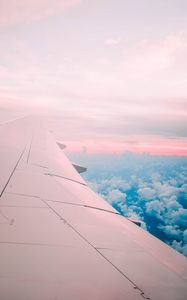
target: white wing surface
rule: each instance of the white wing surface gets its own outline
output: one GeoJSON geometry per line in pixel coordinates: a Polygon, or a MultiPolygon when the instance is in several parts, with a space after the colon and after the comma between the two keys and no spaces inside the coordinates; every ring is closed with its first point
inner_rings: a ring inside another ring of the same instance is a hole
{"type": "Polygon", "coordinates": [[[140,300],[145,299],[158,300],[187,300],[187,259],[157,239],[122,216],[105,201],[91,190],[83,179],[65,156],[54,140],[37,119],[29,118],[25,118],[0,125],[0,267],[0,299],[5,300],[114,300],[140,300]]]}

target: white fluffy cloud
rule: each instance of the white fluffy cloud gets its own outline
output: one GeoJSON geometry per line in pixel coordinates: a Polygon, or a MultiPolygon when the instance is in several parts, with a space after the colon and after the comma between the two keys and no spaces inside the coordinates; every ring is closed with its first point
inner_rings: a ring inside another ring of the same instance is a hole
{"type": "Polygon", "coordinates": [[[113,204],[116,203],[121,202],[125,203],[126,195],[127,194],[123,193],[119,190],[115,189],[116,190],[110,190],[107,196],[107,201],[108,199],[109,203],[113,204]]]}
{"type": "MultiPolygon", "coordinates": [[[[187,211],[185,202],[187,193],[186,186],[186,164],[184,160],[180,162],[180,157],[178,160],[178,166],[174,159],[176,158],[166,159],[146,157],[148,158],[143,157],[138,161],[137,159],[134,166],[130,162],[129,169],[125,169],[125,175],[110,177],[112,165],[104,170],[105,174],[101,180],[97,179],[91,180],[90,185],[126,217],[128,217],[141,220],[143,227],[148,229],[153,234],[155,234],[178,251],[187,256],[187,211]],[[127,176],[130,170],[142,169],[142,170],[139,174],[127,176]],[[146,172],[149,176],[145,175],[145,167],[149,166],[146,172]],[[159,161],[163,164],[161,168],[159,165],[159,161]],[[155,159],[154,164],[150,163],[155,159]],[[165,174],[162,173],[164,169],[165,174]],[[144,164],[142,161],[144,158],[144,164]]],[[[102,173],[103,167],[99,159],[99,167],[96,167],[97,173],[102,173]]],[[[121,164],[127,165],[127,161],[125,160],[125,156],[121,156],[121,164]]],[[[128,154],[126,158],[128,160],[128,154]]]]}
{"type": "Polygon", "coordinates": [[[179,238],[179,236],[181,240],[182,238],[182,233],[180,229],[179,230],[179,226],[175,225],[163,225],[161,224],[157,227],[162,230],[165,234],[173,239],[175,238],[179,238]]]}
{"type": "Polygon", "coordinates": [[[153,189],[149,187],[142,187],[144,188],[140,188],[138,191],[138,193],[140,197],[140,199],[145,200],[151,200],[155,198],[156,194],[154,190],[155,189],[153,189]]]}
{"type": "Polygon", "coordinates": [[[154,216],[160,219],[162,219],[162,213],[164,209],[164,204],[159,200],[153,200],[153,201],[146,203],[146,211],[149,215],[154,216]]]}

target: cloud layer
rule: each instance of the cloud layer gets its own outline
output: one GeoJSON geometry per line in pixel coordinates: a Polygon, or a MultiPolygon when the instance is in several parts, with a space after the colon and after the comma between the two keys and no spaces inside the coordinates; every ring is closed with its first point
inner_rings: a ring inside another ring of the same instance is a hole
{"type": "MultiPolygon", "coordinates": [[[[185,78],[187,55],[187,36],[186,32],[175,33],[154,41],[140,41],[130,46],[118,40],[119,44],[115,45],[118,49],[108,49],[113,45],[99,45],[101,52],[101,57],[95,57],[89,45],[79,41],[78,48],[74,33],[70,43],[67,37],[58,41],[56,37],[48,36],[54,43],[45,47],[41,43],[42,38],[46,43],[46,38],[39,35],[40,39],[33,42],[41,44],[38,52],[33,48],[33,44],[26,43],[16,37],[10,37],[2,36],[1,42],[0,53],[2,60],[0,64],[0,98],[2,106],[18,107],[27,109],[32,107],[40,111],[57,114],[63,121],[63,126],[68,126],[69,137],[71,137],[71,124],[67,118],[73,119],[77,126],[76,135],[84,131],[93,140],[95,131],[98,139],[102,136],[107,148],[111,148],[111,152],[117,148],[121,151],[127,149],[132,151],[138,147],[140,151],[147,151],[153,153],[180,154],[187,153],[186,138],[186,121],[187,115],[186,98],[187,92],[185,78]],[[103,48],[106,52],[103,58],[103,48]],[[84,58],[82,52],[86,54],[84,58]],[[111,146],[109,141],[113,142],[111,146]]],[[[86,140],[87,145],[93,149],[94,145],[86,140]]]]}
{"type": "Polygon", "coordinates": [[[88,166],[88,173],[84,176],[88,181],[91,188],[101,195],[124,216],[142,221],[142,226],[156,236],[180,252],[187,256],[187,160],[184,158],[143,155],[138,155],[130,153],[116,156],[112,155],[105,156],[99,155],[91,156],[87,154],[77,154],[72,155],[74,160],[78,161],[88,166]]]}
{"type": "Polygon", "coordinates": [[[47,17],[60,14],[70,7],[78,4],[81,0],[62,0],[58,1],[44,0],[1,0],[0,5],[0,26],[9,26],[22,23],[26,23],[27,24],[47,17]]]}

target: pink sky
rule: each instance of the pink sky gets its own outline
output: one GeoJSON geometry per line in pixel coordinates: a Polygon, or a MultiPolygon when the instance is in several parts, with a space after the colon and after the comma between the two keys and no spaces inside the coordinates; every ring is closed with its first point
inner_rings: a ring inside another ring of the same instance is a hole
{"type": "Polygon", "coordinates": [[[45,0],[7,0],[0,3],[0,120],[7,111],[23,113],[31,112],[43,114],[51,117],[50,122],[54,128],[56,135],[67,143],[72,151],[81,151],[85,149],[91,153],[121,153],[126,150],[159,154],[168,154],[187,155],[187,12],[187,1],[173,1],[120,0],[102,1],[82,0],[63,0],[59,1],[45,0]]]}
{"type": "Polygon", "coordinates": [[[186,145],[183,141],[169,142],[164,140],[158,139],[151,140],[148,136],[142,137],[143,142],[137,140],[135,144],[128,142],[127,143],[117,142],[105,140],[100,141],[96,140],[87,140],[79,142],[71,141],[67,141],[67,152],[83,152],[85,151],[90,154],[100,154],[98,153],[107,154],[122,154],[127,151],[135,152],[140,153],[149,153],[155,155],[168,155],[187,156],[187,149],[186,145]],[[82,145],[86,145],[85,147],[82,145]]]}

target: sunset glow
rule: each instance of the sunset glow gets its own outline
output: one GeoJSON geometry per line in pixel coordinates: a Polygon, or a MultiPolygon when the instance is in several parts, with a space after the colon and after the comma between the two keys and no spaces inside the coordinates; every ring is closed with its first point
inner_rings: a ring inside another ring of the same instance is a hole
{"type": "Polygon", "coordinates": [[[139,153],[148,153],[154,155],[168,155],[187,156],[187,145],[182,142],[170,143],[164,140],[160,141],[154,141],[149,140],[145,143],[146,136],[143,142],[138,142],[134,145],[129,143],[125,143],[104,141],[99,141],[87,140],[79,142],[67,141],[66,146],[67,144],[67,152],[86,152],[90,154],[99,154],[103,153],[110,154],[122,154],[128,151],[139,153]]]}

